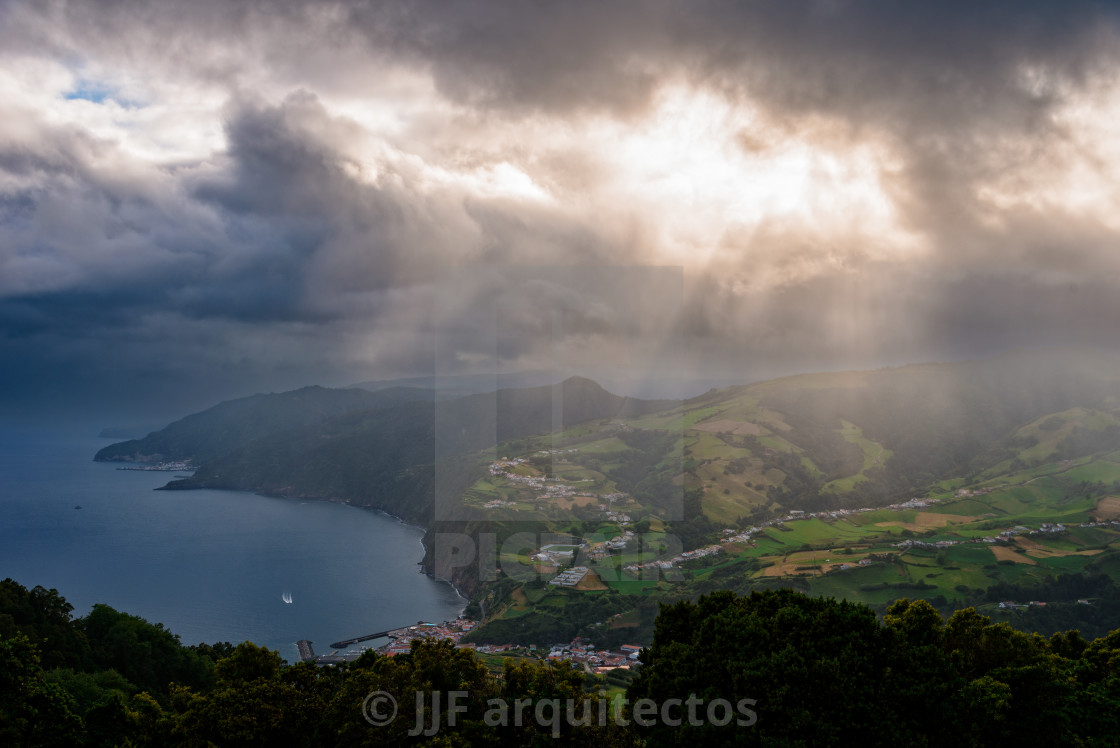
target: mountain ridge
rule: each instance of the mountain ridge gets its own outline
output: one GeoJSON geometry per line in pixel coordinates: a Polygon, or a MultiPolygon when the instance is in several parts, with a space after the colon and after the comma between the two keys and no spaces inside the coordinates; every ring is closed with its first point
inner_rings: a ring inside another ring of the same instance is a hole
{"type": "MultiPolygon", "coordinates": [[[[683,401],[636,400],[612,394],[588,378],[572,377],[557,385],[506,389],[437,401],[430,389],[392,388],[373,392],[312,388],[229,401],[183,419],[145,438],[108,446],[95,456],[100,460],[152,458],[195,459],[200,469],[193,478],[171,483],[168,488],[229,488],[367,503],[417,520],[428,514],[362,485],[376,476],[387,486],[425,474],[419,485],[432,494],[436,462],[496,448],[511,439],[560,433],[575,423],[608,417],[625,421],[639,431],[680,434],[683,458],[680,478],[700,489],[708,516],[729,519],[767,507],[814,509],[856,503],[883,503],[953,474],[991,467],[998,444],[1034,420],[1077,406],[1106,411],[1120,408],[1120,359],[1103,354],[1056,356],[1027,350],[980,361],[917,364],[876,370],[809,373],[720,389],[683,401]],[[244,412],[277,411],[267,425],[226,423],[244,412]],[[329,401],[329,406],[295,407],[295,415],[278,413],[302,400],[329,401]],[[204,448],[170,438],[187,427],[204,448]]],[[[411,501],[430,503],[431,499],[407,490],[411,501]]]]}
{"type": "Polygon", "coordinates": [[[437,490],[437,461],[445,492],[457,489],[466,478],[460,458],[468,453],[492,449],[509,439],[540,434],[587,420],[639,413],[664,407],[665,402],[636,400],[612,394],[586,378],[572,377],[557,385],[476,394],[450,400],[420,399],[374,410],[342,413],[301,429],[266,435],[203,463],[191,478],[169,482],[166,489],[217,488],[258,491],[264,494],[347,501],[380,509],[409,520],[423,522],[431,515],[433,497],[437,490]]]}

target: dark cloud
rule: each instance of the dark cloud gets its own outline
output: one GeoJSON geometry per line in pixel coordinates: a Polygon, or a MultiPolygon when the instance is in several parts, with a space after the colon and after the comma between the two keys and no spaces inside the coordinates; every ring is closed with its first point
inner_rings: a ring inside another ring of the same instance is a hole
{"type": "Polygon", "coordinates": [[[488,362],[510,367],[548,367],[560,350],[580,365],[603,358],[697,375],[751,378],[791,371],[977,355],[1051,340],[1116,346],[1117,227],[1106,218],[1050,199],[1045,183],[1075,161],[1087,162],[1094,180],[1115,184],[1120,172],[1063,113],[1105,96],[1120,63],[1117,5],[1100,2],[667,2],[207,2],[10,3],[0,7],[0,65],[13,81],[69,76],[106,95],[87,104],[90,121],[60,117],[61,96],[37,98],[32,85],[0,101],[0,344],[7,397],[47,397],[86,377],[81,391],[147,392],[151,402],[207,381],[205,395],[414,373],[418,369],[463,370],[488,362]],[[640,129],[671,86],[697,89],[756,114],[732,139],[747,156],[781,153],[788,143],[814,143],[841,155],[869,142],[886,155],[878,176],[899,234],[918,237],[900,251],[854,217],[838,228],[811,213],[704,227],[714,239],[708,259],[663,225],[659,210],[684,212],[669,201],[655,205],[616,185],[607,127],[640,129]],[[218,127],[212,145],[177,151],[173,139],[218,127]],[[682,276],[639,270],[643,263],[685,266],[682,276]],[[144,132],[143,152],[127,140],[133,130],[144,132]]]}
{"type": "Polygon", "coordinates": [[[400,64],[428,66],[443,94],[473,107],[563,111],[600,107],[623,112],[645,105],[666,76],[682,75],[762,98],[793,113],[828,112],[848,120],[902,122],[935,130],[968,126],[985,119],[1004,125],[1040,114],[1060,93],[1061,83],[1078,84],[1114,60],[1118,14],[1115,3],[1074,0],[897,3],[890,0],[797,0],[782,3],[715,0],[683,4],[661,0],[603,3],[586,0],[558,3],[415,0],[388,2],[198,2],[189,4],[105,1],[23,8],[18,17],[30,16],[22,36],[39,45],[53,40],[55,48],[95,49],[110,59],[139,61],[188,74],[236,82],[261,62],[275,75],[331,88],[325,78],[358,89],[377,85],[363,76],[400,64]]]}
{"type": "Polygon", "coordinates": [[[564,3],[466,2],[449,4],[435,1],[351,5],[345,22],[368,39],[371,50],[391,49],[432,67],[441,91],[464,104],[524,112],[539,109],[561,112],[599,107],[621,113],[644,107],[665,78],[679,76],[762,101],[779,117],[818,113],[842,118],[850,128],[885,127],[907,135],[969,131],[976,127],[1028,129],[1045,126],[1047,108],[1061,97],[1063,85],[1076,86],[1115,63],[1117,11],[1114,5],[1096,2],[917,2],[817,0],[786,2],[662,2],[600,3],[590,0],[564,3]]]}
{"type": "MultiPolygon", "coordinates": [[[[594,231],[552,215],[518,214],[516,202],[486,199],[451,190],[450,194],[423,195],[409,174],[395,173],[390,163],[378,185],[357,178],[346,155],[333,142],[350,124],[331,117],[313,95],[297,92],[275,107],[252,101],[231,104],[226,111],[227,149],[209,167],[181,170],[172,189],[175,199],[145,200],[138,184],[112,194],[88,163],[76,157],[59,168],[40,168],[41,181],[31,192],[10,196],[11,213],[34,216],[34,235],[12,242],[8,263],[23,262],[29,242],[41,245],[52,266],[82,269],[68,278],[20,272],[38,292],[16,290],[0,302],[0,316],[13,379],[38,380],[34,393],[86,354],[99,359],[98,349],[113,353],[83,375],[102,387],[137,376],[169,388],[186,387],[192,375],[205,380],[207,368],[241,367],[245,380],[273,383],[285,367],[299,373],[280,377],[286,381],[349,381],[332,372],[346,369],[354,346],[386,324],[399,339],[381,343],[379,364],[404,370],[433,367],[429,324],[422,323],[442,304],[448,318],[467,318],[473,310],[471,298],[452,308],[432,290],[443,263],[466,260],[494,265],[523,260],[570,263],[596,258],[594,231]],[[64,200],[69,214],[84,203],[98,206],[80,232],[81,246],[65,241],[67,216],[51,224],[48,207],[64,200]],[[121,212],[128,208],[137,236],[119,230],[121,212]],[[268,352],[247,342],[269,340],[268,352]],[[207,218],[204,231],[195,224],[200,213],[207,218]],[[190,361],[186,368],[164,361],[190,361]]],[[[506,329],[500,356],[516,359],[539,330],[517,326],[506,329]]],[[[478,348],[466,333],[456,343],[467,353],[478,348]]],[[[587,313],[569,305],[568,319],[583,319],[587,313]]],[[[4,228],[14,232],[19,221],[9,220],[4,228]]]]}

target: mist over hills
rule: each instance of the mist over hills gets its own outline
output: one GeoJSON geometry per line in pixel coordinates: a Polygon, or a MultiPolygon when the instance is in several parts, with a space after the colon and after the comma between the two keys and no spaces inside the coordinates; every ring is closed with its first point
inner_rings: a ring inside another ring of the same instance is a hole
{"type": "MultiPolygon", "coordinates": [[[[728,397],[716,392],[695,402],[730,409],[786,444],[787,449],[808,458],[813,476],[801,490],[800,503],[809,505],[818,489],[826,496],[848,494],[848,500],[821,500],[813,509],[841,503],[875,503],[894,499],[933,481],[987,467],[1001,455],[1000,443],[1014,435],[1017,429],[1043,416],[1078,406],[1110,412],[1120,407],[1120,358],[1074,350],[1059,355],[1046,351],[1025,351],[980,361],[916,365],[874,371],[793,376],[729,391],[728,397]],[[867,464],[868,441],[884,453],[867,464]],[[768,416],[768,411],[782,414],[780,420],[768,416]],[[858,478],[842,484],[844,478],[858,478]]],[[[784,504],[796,498],[786,492],[784,504]]],[[[771,445],[781,453],[783,445],[771,445]]]]}
{"type": "MultiPolygon", "coordinates": [[[[373,506],[414,521],[424,521],[430,516],[437,460],[443,464],[442,476],[465,475],[454,460],[458,456],[495,447],[505,440],[559,430],[590,419],[636,416],[666,408],[666,401],[640,401],[611,394],[590,380],[574,377],[558,385],[484,393],[438,402],[432,390],[394,388],[375,392],[313,388],[233,402],[187,418],[142,440],[113,445],[100,451],[95,459],[115,462],[158,453],[162,459],[196,459],[201,465],[193,477],[169,483],[168,489],[225,488],[260,491],[268,494],[339,500],[373,506]]],[[[453,479],[446,486],[466,487],[453,479]]]]}
{"type": "Polygon", "coordinates": [[[93,459],[100,461],[139,461],[180,460],[201,463],[221,456],[238,447],[267,435],[309,427],[327,418],[347,413],[394,406],[406,402],[432,398],[432,392],[422,388],[391,387],[372,392],[360,389],[331,389],[318,386],[310,386],[283,393],[259,394],[220,403],[204,411],[187,416],[143,438],[112,444],[100,450],[93,459]]]}
{"type": "Polygon", "coordinates": [[[364,381],[349,386],[374,392],[396,387],[422,388],[436,391],[436,398],[447,399],[475,394],[481,394],[504,389],[536,387],[554,384],[564,378],[551,371],[525,371],[496,374],[458,375],[433,375],[364,381]]]}
{"type": "Polygon", "coordinates": [[[677,481],[701,496],[693,508],[720,522],[780,509],[813,509],[886,503],[946,477],[976,474],[1017,458],[1024,428],[1044,417],[1078,408],[1104,416],[1066,427],[1057,450],[1114,449],[1110,418],[1120,412],[1120,360],[1112,355],[1082,351],[1025,351],[980,361],[915,365],[874,371],[806,374],[712,391],[687,401],[649,401],[616,396],[588,379],[573,377],[559,385],[514,389],[439,400],[433,389],[392,387],[377,390],[309,388],[230,401],[185,418],[144,438],[112,445],[97,453],[98,461],[185,459],[200,465],[193,478],[173,482],[169,488],[233,488],[274,494],[349,501],[382,509],[421,522],[430,516],[438,462],[443,492],[457,493],[468,488],[487,454],[510,440],[561,433],[576,424],[593,422],[589,433],[623,424],[632,432],[618,451],[594,460],[607,478],[642,449],[641,434],[677,435],[684,455],[677,481]]]}

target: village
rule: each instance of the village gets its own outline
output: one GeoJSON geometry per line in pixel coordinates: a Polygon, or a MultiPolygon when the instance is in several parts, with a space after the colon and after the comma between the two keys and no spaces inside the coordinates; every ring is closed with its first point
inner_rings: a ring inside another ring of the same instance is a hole
{"type": "MultiPolygon", "coordinates": [[[[1020,525],[1000,532],[994,536],[986,536],[965,540],[943,540],[932,542],[911,539],[903,540],[895,545],[901,549],[919,548],[926,549],[939,549],[965,543],[984,543],[993,544],[1011,541],[1017,535],[1036,536],[1053,536],[1066,533],[1068,529],[1063,523],[1042,522],[1036,530],[1020,525]]],[[[1120,527],[1120,520],[1110,520],[1106,521],[1091,521],[1080,523],[1079,527],[1120,527]]]]}
{"type": "Polygon", "coordinates": [[[413,641],[430,639],[451,641],[457,648],[470,650],[485,655],[514,656],[555,661],[569,660],[589,673],[602,674],[618,669],[628,669],[636,664],[641,646],[636,644],[625,644],[614,650],[599,650],[587,639],[578,637],[567,644],[555,644],[546,650],[535,645],[485,644],[464,643],[460,640],[478,625],[477,621],[460,618],[438,623],[420,623],[389,632],[390,642],[379,647],[361,647],[316,657],[309,646],[301,647],[301,658],[323,665],[354,661],[367,651],[373,651],[381,655],[392,657],[410,653],[413,641]]]}
{"type": "MultiPolygon", "coordinates": [[[[622,492],[595,492],[595,487],[583,488],[578,485],[595,481],[576,481],[570,472],[563,478],[534,474],[533,456],[498,459],[489,466],[490,475],[533,490],[538,501],[557,501],[561,507],[579,504],[586,510],[597,508],[601,519],[617,525],[617,533],[606,539],[601,532],[587,541],[578,538],[543,546],[529,556],[550,589],[581,592],[605,589],[623,572],[623,579],[647,580],[649,572],[662,572],[718,555],[737,555],[743,545],[753,546],[776,529],[783,532],[804,521],[818,520],[830,523],[849,517],[879,511],[906,512],[937,511],[937,504],[982,496],[1005,486],[958,488],[947,498],[913,498],[883,506],[841,508],[818,511],[788,509],[779,516],[745,527],[725,527],[718,542],[688,550],[667,551],[659,542],[659,534],[635,531],[633,522],[644,518],[637,500],[622,492]],[[624,560],[606,569],[613,576],[600,576],[600,564],[621,556],[624,560]]],[[[1019,537],[1057,538],[1068,534],[1069,528],[1059,520],[992,528],[985,535],[931,538],[929,531],[916,538],[912,529],[888,544],[902,552],[911,550],[940,551],[963,544],[1009,545],[1019,537]]],[[[881,564],[891,558],[890,553],[867,553],[848,562],[821,566],[818,575],[881,564]]],[[[1120,519],[1099,519],[1092,516],[1079,527],[1120,529],[1120,519]]],[[[513,495],[508,495],[485,504],[485,509],[514,506],[513,495]]],[[[542,450],[535,455],[570,455],[578,449],[542,450]]],[[[1000,608],[1007,610],[1045,603],[1037,601],[1027,604],[1007,602],[1000,608]]],[[[583,656],[579,648],[568,648],[578,659],[583,656]]]]}
{"type": "MultiPolygon", "coordinates": [[[[581,638],[546,648],[538,645],[492,644],[478,645],[461,640],[479,624],[473,620],[461,618],[439,623],[422,623],[387,632],[390,642],[376,648],[361,647],[315,657],[309,643],[300,647],[301,659],[327,664],[352,661],[371,649],[387,657],[409,653],[413,641],[420,639],[442,639],[479,654],[552,660],[569,660],[589,673],[605,673],[636,664],[640,645],[624,645],[614,650],[598,650],[589,640],[581,638]]],[[[542,574],[554,573],[547,583],[549,587],[579,591],[605,588],[592,567],[582,564],[640,548],[643,539],[632,527],[630,514],[611,508],[615,502],[631,500],[625,493],[617,492],[593,498],[606,501],[599,506],[609,513],[609,519],[618,525],[618,533],[612,537],[589,542],[574,536],[557,536],[529,555],[542,574]]],[[[752,542],[768,528],[782,529],[788,523],[818,519],[827,521],[861,513],[886,510],[901,511],[926,509],[940,502],[935,498],[913,498],[884,507],[866,507],[810,512],[794,510],[746,529],[724,528],[719,543],[640,563],[630,563],[622,568],[631,575],[638,576],[646,568],[668,569],[687,562],[726,552],[729,545],[752,542]]],[[[1018,524],[991,534],[973,538],[932,540],[905,538],[892,546],[901,550],[941,550],[959,544],[1009,544],[1018,536],[1059,536],[1069,532],[1069,528],[1061,522],[1041,522],[1036,528],[1018,524]]],[[[540,489],[543,496],[556,496],[572,488],[563,484],[547,485],[544,478],[510,474],[509,469],[524,462],[525,458],[497,461],[491,467],[492,473],[540,489]]],[[[890,559],[890,554],[871,554],[857,561],[838,565],[833,570],[872,565],[890,559]]],[[[1009,612],[1047,605],[1045,601],[1033,600],[1029,602],[1003,601],[998,604],[998,610],[1009,612]]],[[[1120,519],[1091,518],[1078,525],[1083,528],[1120,529],[1120,519]]],[[[1078,599],[1077,604],[1092,605],[1089,599],[1078,599]]]]}
{"type": "MultiPolygon", "coordinates": [[[[784,527],[786,522],[811,519],[837,519],[849,515],[886,509],[900,511],[926,508],[939,502],[936,498],[916,498],[882,507],[870,507],[811,512],[792,510],[782,517],[766,521],[743,531],[725,528],[719,545],[711,545],[641,563],[631,563],[623,567],[624,571],[636,576],[644,569],[671,569],[683,563],[718,554],[723,551],[722,545],[749,542],[768,527],[784,527]]],[[[918,549],[937,550],[964,543],[984,543],[993,544],[1010,542],[1016,535],[1035,536],[1056,536],[1067,532],[1066,526],[1061,523],[1044,522],[1034,529],[1019,524],[996,534],[971,539],[927,541],[916,539],[905,539],[893,545],[901,550],[918,549]]],[[[628,530],[608,541],[589,546],[585,544],[565,546],[565,550],[559,551],[553,546],[546,546],[532,556],[532,560],[559,565],[572,562],[578,549],[586,547],[588,559],[599,560],[613,551],[621,551],[637,537],[633,531],[628,530]]],[[[587,575],[589,569],[581,566],[562,572],[548,583],[555,586],[574,587],[587,575]]],[[[1120,527],[1120,519],[1101,521],[1081,522],[1080,527],[1120,527]]],[[[865,566],[875,563],[872,558],[863,558],[856,565],[865,566]]],[[[836,568],[841,570],[851,568],[852,564],[842,564],[836,568]]]]}
{"type": "MultiPolygon", "coordinates": [[[[531,489],[535,494],[535,501],[567,500],[586,506],[596,503],[602,520],[619,523],[621,527],[629,526],[630,518],[625,512],[614,508],[615,504],[633,503],[631,497],[627,493],[616,491],[602,494],[579,489],[559,479],[536,475],[524,475],[516,470],[530,462],[528,457],[503,458],[489,465],[489,475],[531,489]]],[[[481,503],[481,508],[488,510],[507,508],[517,509],[517,502],[498,498],[481,503]]],[[[578,453],[578,449],[561,450],[540,450],[537,455],[557,455],[578,453]]],[[[594,483],[591,479],[571,482],[594,483]]]]}
{"type": "MultiPolygon", "coordinates": [[[[609,540],[590,545],[582,543],[559,550],[549,546],[544,547],[530,557],[533,561],[559,566],[572,563],[578,550],[584,549],[589,560],[600,560],[615,552],[623,551],[637,537],[631,529],[631,515],[614,508],[614,504],[632,501],[627,494],[620,492],[601,494],[586,492],[577,493],[577,489],[556,479],[520,473],[516,470],[530,461],[527,457],[504,457],[489,465],[489,474],[532,489],[537,492],[537,500],[580,498],[599,501],[598,507],[604,520],[616,523],[622,532],[609,540]]],[[[643,569],[669,569],[686,562],[718,554],[723,550],[722,544],[747,542],[769,527],[782,527],[785,522],[815,518],[838,519],[852,514],[886,508],[899,511],[924,508],[936,503],[936,499],[915,499],[886,506],[811,512],[791,510],[785,516],[767,521],[743,531],[724,529],[725,537],[717,544],[682,552],[670,557],[625,565],[624,570],[633,575],[639,575],[643,569]]],[[[587,573],[586,567],[576,567],[584,571],[562,572],[549,583],[556,586],[575,587],[587,573]]],[[[515,502],[495,498],[483,504],[484,510],[515,506],[515,502]]],[[[556,455],[576,453],[577,449],[561,450],[539,450],[537,455],[556,455]]]]}
{"type": "MultiPolygon", "coordinates": [[[[881,510],[885,509],[899,511],[924,508],[937,503],[938,499],[923,499],[916,498],[882,507],[874,507],[842,509],[814,512],[807,512],[800,510],[791,510],[784,516],[763,522],[746,530],[739,531],[729,528],[723,530],[724,537],[720,539],[720,544],[746,543],[769,527],[783,527],[786,522],[818,518],[823,519],[837,519],[854,514],[881,510]]],[[[627,565],[624,569],[635,575],[645,568],[669,569],[684,562],[718,554],[723,550],[720,545],[710,545],[705,547],[681,553],[670,558],[658,559],[644,563],[627,565]]]]}
{"type": "Polygon", "coordinates": [[[117,467],[116,470],[129,471],[156,472],[192,472],[197,469],[189,460],[179,460],[175,461],[162,461],[155,464],[144,464],[138,465],[117,467]]]}

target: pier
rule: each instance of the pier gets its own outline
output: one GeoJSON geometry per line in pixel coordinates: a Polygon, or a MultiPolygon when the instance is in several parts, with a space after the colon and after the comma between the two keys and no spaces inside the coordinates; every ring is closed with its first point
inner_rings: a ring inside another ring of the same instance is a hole
{"type": "MultiPolygon", "coordinates": [[[[396,635],[398,636],[410,627],[405,626],[348,639],[330,644],[331,649],[342,649],[357,643],[374,639],[396,635]]],[[[425,625],[424,621],[420,621],[415,625],[425,625]]]]}
{"type": "Polygon", "coordinates": [[[307,640],[299,640],[296,644],[301,661],[307,662],[315,660],[316,656],[311,641],[307,640]]]}

